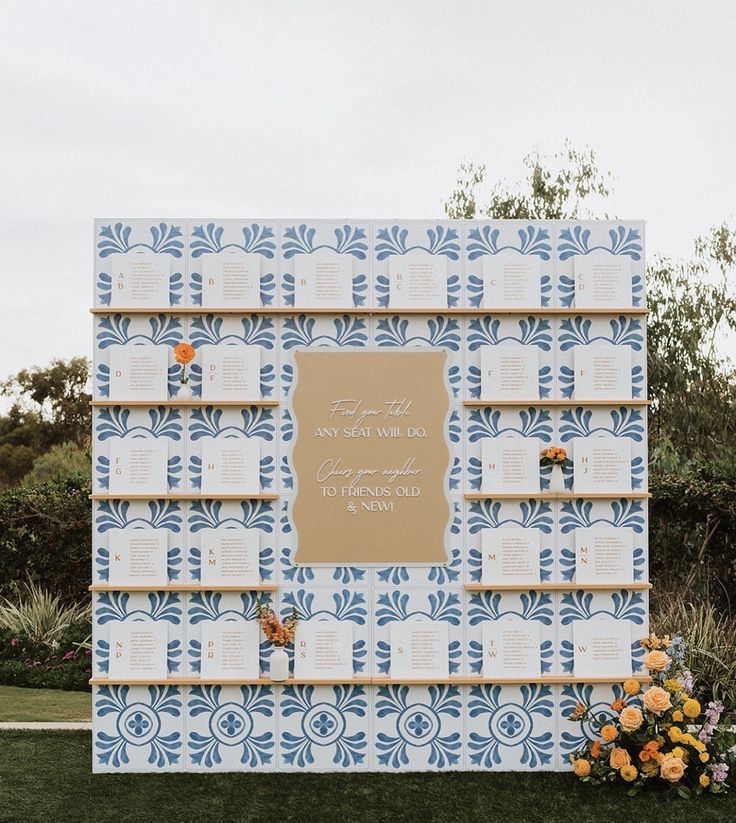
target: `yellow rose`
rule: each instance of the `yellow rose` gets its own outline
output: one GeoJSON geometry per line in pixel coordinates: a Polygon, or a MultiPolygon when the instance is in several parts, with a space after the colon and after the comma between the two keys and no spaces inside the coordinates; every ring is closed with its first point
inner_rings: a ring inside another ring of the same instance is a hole
{"type": "Polygon", "coordinates": [[[679,680],[675,678],[671,678],[664,681],[663,686],[669,691],[673,692],[678,693],[682,691],[682,685],[679,680]]]}
{"type": "Polygon", "coordinates": [[[622,709],[619,720],[622,730],[626,732],[633,732],[640,728],[643,722],[643,715],[640,709],[636,707],[630,706],[622,709]]]}
{"type": "Polygon", "coordinates": [[[672,714],[672,719],[676,722],[681,722],[684,720],[684,716],[682,712],[679,710],[675,710],[672,714]]]}
{"type": "Polygon", "coordinates": [[[671,751],[670,755],[684,761],[686,754],[685,750],[682,747],[678,746],[671,751]]]}
{"type": "Polygon", "coordinates": [[[631,678],[624,681],[623,686],[624,692],[628,695],[633,696],[639,693],[641,686],[640,682],[638,680],[631,678]]]}
{"type": "Polygon", "coordinates": [[[705,744],[701,741],[696,741],[693,745],[696,750],[701,753],[705,752],[706,748],[705,744]]]}
{"type": "Polygon", "coordinates": [[[618,736],[618,732],[615,727],[611,724],[605,724],[601,729],[601,736],[604,741],[608,743],[612,742],[618,736]]]}
{"type": "Polygon", "coordinates": [[[637,776],[637,768],[632,765],[626,765],[621,768],[619,773],[622,779],[627,782],[631,782],[635,780],[637,776]]]}
{"type": "Polygon", "coordinates": [[[668,692],[658,686],[652,686],[643,694],[643,701],[646,708],[654,714],[659,716],[665,711],[671,708],[672,704],[668,692]]]}
{"type": "Polygon", "coordinates": [[[685,770],[685,765],[681,759],[670,755],[663,760],[660,767],[660,773],[662,778],[673,783],[678,781],[683,777],[685,770]]]}
{"type": "Polygon", "coordinates": [[[671,659],[665,652],[658,650],[653,650],[644,655],[643,664],[647,670],[661,672],[665,670],[671,663],[671,659]]]}
{"type": "Polygon", "coordinates": [[[625,766],[631,765],[631,759],[629,753],[624,749],[620,747],[613,747],[610,754],[609,760],[609,764],[611,768],[618,770],[625,766]]]}
{"type": "Polygon", "coordinates": [[[573,762],[573,766],[575,774],[579,777],[585,777],[589,775],[591,770],[591,765],[585,758],[579,758],[573,762]]]}
{"type": "Polygon", "coordinates": [[[705,774],[701,774],[699,778],[699,782],[702,787],[705,788],[709,785],[711,781],[709,776],[705,774]]]}
{"type": "Polygon", "coordinates": [[[680,728],[676,726],[672,726],[669,730],[668,735],[672,742],[678,742],[682,736],[682,732],[680,728]]]}
{"type": "Polygon", "coordinates": [[[692,698],[688,698],[683,704],[682,709],[684,715],[691,719],[697,718],[701,711],[701,707],[698,701],[692,698]]]}
{"type": "Polygon", "coordinates": [[[702,763],[706,763],[709,761],[710,757],[709,753],[705,752],[703,752],[699,754],[699,759],[702,763]]]}

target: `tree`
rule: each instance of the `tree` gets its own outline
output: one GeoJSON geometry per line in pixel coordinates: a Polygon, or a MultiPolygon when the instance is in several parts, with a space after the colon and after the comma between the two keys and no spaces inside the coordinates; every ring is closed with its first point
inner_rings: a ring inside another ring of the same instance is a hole
{"type": "Polygon", "coordinates": [[[7,414],[0,416],[0,485],[14,485],[30,470],[35,459],[53,446],[69,442],[81,449],[89,451],[91,421],[90,396],[86,389],[90,376],[90,362],[84,357],[75,357],[68,361],[54,360],[48,367],[25,369],[0,384],[0,394],[11,398],[11,406],[7,414]]]}
{"type": "Polygon", "coordinates": [[[91,480],[91,464],[89,454],[74,443],[67,442],[52,446],[48,451],[35,458],[31,469],[23,478],[21,483],[25,486],[35,486],[55,480],[77,477],[89,481],[91,480]]]}
{"type": "Polygon", "coordinates": [[[486,206],[478,207],[478,189],[486,181],[486,165],[460,164],[456,187],[443,207],[448,217],[454,219],[472,219],[478,217],[497,219],[546,219],[550,220],[573,219],[580,217],[583,202],[595,195],[605,198],[609,195],[610,174],[601,174],[593,150],[577,150],[567,143],[564,150],[549,157],[543,156],[536,152],[526,156],[523,161],[527,171],[524,181],[511,189],[499,181],[492,185],[486,206]]]}

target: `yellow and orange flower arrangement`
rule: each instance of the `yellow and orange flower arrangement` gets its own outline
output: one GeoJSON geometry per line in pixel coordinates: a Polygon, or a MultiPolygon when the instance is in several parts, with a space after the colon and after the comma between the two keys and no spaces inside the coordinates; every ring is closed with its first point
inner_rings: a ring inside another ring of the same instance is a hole
{"type": "Polygon", "coordinates": [[[257,615],[267,640],[273,645],[279,647],[284,647],[290,645],[294,640],[296,625],[298,621],[298,614],[294,608],[290,615],[281,622],[269,604],[262,604],[259,598],[256,605],[257,615]]]}
{"type": "Polygon", "coordinates": [[[628,679],[614,689],[615,698],[607,712],[594,711],[580,702],[567,717],[594,738],[569,758],[575,775],[583,781],[598,785],[611,782],[623,783],[632,795],[647,785],[668,788],[685,797],[706,792],[718,793],[727,791],[732,756],[730,751],[736,742],[730,723],[722,723],[723,705],[716,701],[710,701],[705,709],[692,695],[694,686],[692,676],[685,666],[685,644],[681,637],[661,637],[654,634],[639,641],[644,650],[643,664],[653,682],[645,687],[635,678],[628,679]]]}
{"type": "Polygon", "coordinates": [[[560,447],[551,446],[541,451],[540,462],[542,466],[564,466],[567,459],[567,454],[565,449],[560,447]]]}

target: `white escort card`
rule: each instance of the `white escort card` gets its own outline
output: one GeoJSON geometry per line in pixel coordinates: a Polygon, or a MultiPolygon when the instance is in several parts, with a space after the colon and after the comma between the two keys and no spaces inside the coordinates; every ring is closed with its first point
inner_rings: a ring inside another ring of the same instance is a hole
{"type": "Polygon", "coordinates": [[[112,288],[110,306],[114,308],[133,308],[137,307],[152,308],[170,307],[170,286],[171,258],[168,254],[134,253],[110,255],[108,259],[112,281],[112,288]]]}
{"type": "Polygon", "coordinates": [[[575,308],[624,308],[632,306],[632,277],[631,258],[626,255],[614,255],[603,250],[592,252],[586,255],[574,256],[575,308]]]}
{"type": "Polygon", "coordinates": [[[233,307],[252,308],[261,307],[260,294],[261,255],[233,250],[229,250],[218,254],[206,254],[201,257],[202,277],[202,307],[233,307]]]}
{"type": "Polygon", "coordinates": [[[482,258],[484,287],[483,296],[483,308],[534,308],[541,307],[541,258],[537,255],[524,255],[513,249],[505,249],[494,255],[487,255],[482,258]]]}
{"type": "Polygon", "coordinates": [[[540,560],[540,550],[541,538],[539,529],[519,527],[502,527],[482,530],[482,563],[481,584],[486,585],[535,585],[541,583],[540,560]]]}
{"type": "Polygon", "coordinates": [[[408,678],[428,679],[435,678],[444,679],[449,677],[449,630],[447,621],[415,620],[391,622],[390,626],[390,676],[395,679],[408,678]]]}
{"type": "Polygon", "coordinates": [[[168,451],[168,442],[166,438],[153,439],[139,438],[131,440],[120,438],[110,440],[109,453],[110,472],[109,477],[109,494],[145,494],[150,497],[167,494],[168,489],[167,473],[168,451]]]}
{"type": "Polygon", "coordinates": [[[163,401],[168,399],[167,379],[169,354],[167,347],[150,345],[136,345],[132,346],[114,346],[110,348],[109,361],[109,400],[114,401],[163,401]]]}
{"type": "Polygon", "coordinates": [[[112,585],[139,585],[164,586],[168,583],[167,560],[167,539],[166,530],[149,528],[113,529],[109,531],[109,577],[108,582],[112,585]]]}
{"type": "Polygon", "coordinates": [[[574,391],[576,400],[627,400],[632,398],[631,369],[631,351],[629,347],[602,343],[574,346],[574,391]]]}
{"type": "Polygon", "coordinates": [[[631,444],[627,438],[609,436],[578,438],[574,445],[574,492],[579,493],[594,492],[627,493],[631,492],[631,444]]]}
{"type": "Polygon", "coordinates": [[[109,627],[109,679],[167,679],[167,665],[168,624],[162,622],[134,621],[132,622],[110,622],[109,627]]]}
{"type": "Polygon", "coordinates": [[[620,584],[634,581],[633,558],[634,544],[633,529],[595,526],[575,529],[576,574],[575,582],[580,584],[597,583],[605,583],[620,584]]]}
{"type": "Polygon", "coordinates": [[[260,626],[257,620],[226,620],[222,621],[209,621],[201,623],[201,678],[235,678],[247,680],[257,680],[260,675],[259,654],[260,626]]]}
{"type": "Polygon", "coordinates": [[[505,341],[501,344],[481,347],[481,399],[531,401],[539,398],[539,349],[535,346],[527,346],[514,341],[505,341]]]}
{"type": "Polygon", "coordinates": [[[574,677],[581,678],[613,677],[622,679],[632,674],[631,650],[631,625],[629,621],[610,618],[593,618],[588,620],[581,620],[573,622],[574,666],[574,677]]]}
{"type": "Polygon", "coordinates": [[[481,446],[482,458],[482,493],[513,493],[534,494],[540,492],[540,443],[537,438],[509,437],[483,438],[481,446]]]}
{"type": "Polygon", "coordinates": [[[207,528],[199,531],[201,559],[201,583],[206,586],[213,585],[258,585],[260,581],[259,559],[260,533],[257,529],[213,529],[207,528]]]}
{"type": "Polygon", "coordinates": [[[260,373],[261,347],[255,346],[225,345],[227,346],[204,346],[202,354],[202,399],[206,401],[235,400],[260,400],[260,373]]]}
{"type": "Polygon", "coordinates": [[[349,680],[353,678],[353,625],[350,621],[328,620],[298,621],[295,632],[294,678],[299,679],[340,679],[349,680]]]}
{"type": "Polygon", "coordinates": [[[447,284],[447,258],[443,255],[433,255],[421,253],[411,253],[404,255],[394,255],[389,258],[389,308],[419,308],[423,307],[444,308],[448,305],[447,284]]]}
{"type": "Polygon", "coordinates": [[[295,297],[294,307],[318,308],[323,307],[348,308],[353,305],[352,291],[353,269],[353,257],[349,255],[318,253],[309,255],[297,255],[294,259],[295,297]]]}
{"type": "Polygon", "coordinates": [[[220,440],[216,439],[205,441],[202,450],[202,467],[201,488],[202,494],[233,493],[258,493],[260,489],[259,465],[260,461],[260,440],[255,438],[228,438],[220,440]]]}
{"type": "Polygon", "coordinates": [[[484,679],[503,679],[508,678],[531,679],[541,677],[541,630],[539,620],[526,620],[517,616],[509,616],[495,621],[487,621],[482,624],[482,635],[483,657],[482,671],[484,679]]]}

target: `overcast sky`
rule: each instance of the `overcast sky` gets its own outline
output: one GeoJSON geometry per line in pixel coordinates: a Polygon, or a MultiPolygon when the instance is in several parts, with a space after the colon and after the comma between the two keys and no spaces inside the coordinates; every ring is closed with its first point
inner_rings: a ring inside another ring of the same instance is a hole
{"type": "Polygon", "coordinates": [[[487,164],[490,177],[514,182],[522,175],[522,157],[530,151],[555,152],[568,137],[576,147],[593,147],[603,168],[615,173],[615,193],[607,209],[616,216],[648,220],[648,254],[689,255],[693,237],[736,212],[735,4],[726,2],[476,2],[421,0],[298,2],[154,2],[42,2],[0,0],[0,378],[53,357],[91,353],[92,225],[93,217],[439,217],[462,160],[487,164]]]}

